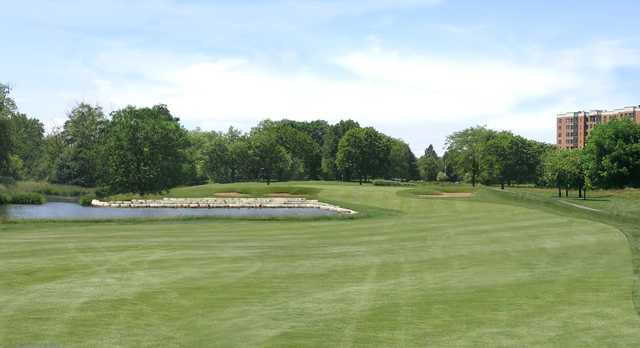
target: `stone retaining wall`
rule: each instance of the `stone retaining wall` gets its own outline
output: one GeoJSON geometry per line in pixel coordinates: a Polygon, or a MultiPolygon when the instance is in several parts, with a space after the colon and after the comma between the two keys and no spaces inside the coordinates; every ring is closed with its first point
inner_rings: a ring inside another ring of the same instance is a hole
{"type": "Polygon", "coordinates": [[[210,209],[215,208],[313,208],[331,211],[342,214],[357,214],[352,210],[343,208],[314,200],[308,200],[304,198],[291,197],[285,198],[164,198],[161,200],[145,200],[115,201],[105,202],[98,200],[92,200],[91,205],[95,207],[120,208],[204,208],[210,209]]]}

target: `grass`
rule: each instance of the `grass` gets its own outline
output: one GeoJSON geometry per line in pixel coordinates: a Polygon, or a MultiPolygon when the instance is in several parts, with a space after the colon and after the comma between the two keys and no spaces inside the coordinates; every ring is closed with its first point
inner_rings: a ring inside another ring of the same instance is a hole
{"type": "Polygon", "coordinates": [[[557,198],[557,190],[553,189],[515,187],[506,189],[506,194],[491,198],[495,200],[508,198],[509,204],[525,204],[543,210],[583,219],[589,222],[605,223],[616,228],[623,233],[627,240],[632,256],[632,267],[635,278],[631,296],[636,309],[640,314],[640,190],[636,189],[612,190],[598,190],[588,192],[587,199],[579,198],[575,192],[569,192],[569,197],[557,198]],[[567,207],[567,203],[572,204],[567,207]]]}
{"type": "Polygon", "coordinates": [[[90,188],[86,188],[78,186],[58,184],[54,184],[46,182],[28,181],[19,181],[11,190],[19,192],[38,193],[48,196],[67,197],[78,197],[93,193],[94,190],[90,188]]]}
{"type": "MultiPolygon", "coordinates": [[[[289,186],[291,191],[301,190],[325,200],[377,211],[394,211],[398,214],[372,214],[367,218],[348,220],[288,221],[193,220],[92,223],[25,223],[0,225],[0,346],[191,346],[400,346],[574,346],[578,347],[633,346],[640,345],[640,321],[633,305],[632,254],[624,235],[608,219],[532,194],[481,189],[470,199],[422,200],[403,193],[407,188],[295,182],[289,186]]],[[[207,185],[178,189],[172,193],[192,197],[244,189],[245,185],[207,185]]],[[[259,190],[258,185],[247,184],[246,192],[259,190]]]]}
{"type": "Polygon", "coordinates": [[[446,183],[430,182],[428,183],[423,183],[417,186],[416,188],[408,190],[402,192],[402,194],[409,195],[417,196],[430,195],[441,195],[444,193],[471,193],[476,192],[479,188],[474,187],[470,184],[462,183],[446,183]]]}
{"type": "Polygon", "coordinates": [[[163,195],[157,194],[153,194],[142,196],[134,194],[118,194],[107,197],[106,200],[112,200],[151,199],[158,198],[164,196],[179,198],[190,198],[213,197],[217,194],[226,193],[238,193],[243,196],[262,197],[273,194],[286,194],[311,198],[316,198],[319,191],[319,188],[284,184],[276,184],[266,185],[262,183],[243,183],[241,184],[219,184],[211,185],[211,184],[187,187],[181,187],[173,189],[163,195]]]}
{"type": "MultiPolygon", "coordinates": [[[[22,204],[41,204],[48,200],[55,201],[78,201],[81,196],[85,195],[89,195],[93,193],[93,189],[70,185],[54,184],[45,182],[31,181],[19,181],[12,185],[0,185],[0,195],[9,198],[3,203],[22,204]]],[[[1,205],[3,200],[0,200],[1,205]]]]}
{"type": "MultiPolygon", "coordinates": [[[[578,197],[576,191],[569,191],[569,198],[564,198],[564,189],[562,192],[563,200],[595,209],[606,211],[607,213],[619,216],[636,217],[640,217],[640,189],[630,189],[610,190],[600,190],[588,191],[586,200],[578,197]]],[[[508,188],[509,191],[525,193],[554,200],[557,200],[557,189],[527,188],[515,187],[517,188],[508,188]]]]}

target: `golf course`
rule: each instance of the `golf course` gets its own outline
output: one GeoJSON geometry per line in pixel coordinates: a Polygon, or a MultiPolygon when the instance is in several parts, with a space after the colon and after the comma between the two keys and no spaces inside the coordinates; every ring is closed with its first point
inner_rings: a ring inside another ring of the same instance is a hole
{"type": "MultiPolygon", "coordinates": [[[[25,221],[0,223],[0,347],[84,347],[101,346],[146,347],[169,346],[198,347],[290,347],[313,346],[337,347],[516,346],[585,347],[640,346],[640,319],[634,302],[639,303],[637,288],[636,215],[640,210],[637,204],[620,204],[617,196],[605,199],[626,207],[625,215],[607,216],[604,198],[564,204],[554,197],[554,190],[475,188],[452,185],[440,191],[423,187],[396,187],[320,182],[297,182],[271,185],[269,192],[304,196],[358,211],[353,217],[275,218],[210,218],[138,219],[99,221],[25,221]]],[[[234,192],[249,196],[265,194],[265,184],[206,185],[171,190],[168,197],[209,197],[222,192],[234,192]]]]}

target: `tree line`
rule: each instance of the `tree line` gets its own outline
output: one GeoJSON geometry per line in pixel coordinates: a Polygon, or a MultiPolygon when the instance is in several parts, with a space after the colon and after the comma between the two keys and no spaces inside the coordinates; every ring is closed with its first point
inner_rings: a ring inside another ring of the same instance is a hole
{"type": "Polygon", "coordinates": [[[146,107],[127,106],[108,115],[98,106],[81,103],[70,111],[63,126],[46,134],[42,122],[19,111],[7,86],[0,85],[0,177],[9,180],[30,179],[98,188],[105,193],[135,192],[140,194],[159,192],[178,185],[190,185],[208,182],[226,183],[249,181],[326,180],[367,182],[374,178],[408,181],[448,181],[501,186],[525,183],[557,187],[561,190],[578,189],[581,196],[588,187],[609,187],[640,186],[640,127],[629,120],[614,121],[593,128],[585,150],[558,150],[552,145],[530,140],[506,131],[499,131],[474,126],[447,136],[445,152],[440,157],[431,144],[418,159],[407,143],[352,120],[345,120],[332,124],[322,120],[306,122],[287,120],[264,120],[246,133],[232,127],[225,132],[187,130],[165,105],[146,107]]]}
{"type": "Polygon", "coordinates": [[[481,127],[473,127],[454,133],[447,137],[446,152],[440,158],[430,146],[418,161],[422,179],[430,181],[464,181],[472,184],[499,185],[504,189],[505,185],[522,184],[533,184],[543,187],[557,187],[559,197],[563,193],[568,196],[568,190],[577,190],[579,197],[586,198],[586,189],[597,188],[608,189],[613,188],[640,187],[640,125],[629,119],[615,119],[591,129],[586,145],[583,149],[560,149],[555,146],[527,139],[507,131],[497,131],[481,127]]]}
{"type": "Polygon", "coordinates": [[[272,181],[303,180],[355,180],[361,183],[375,177],[404,180],[419,180],[417,160],[406,142],[388,136],[370,127],[362,127],[354,120],[344,120],[334,124],[321,120],[306,122],[287,120],[264,120],[246,134],[232,127],[226,132],[187,130],[165,105],[146,107],[129,106],[106,115],[101,107],[82,103],[71,109],[63,126],[45,135],[43,122],[19,112],[7,86],[0,85],[0,177],[18,179],[30,179],[90,187],[99,187],[109,193],[129,192],[144,193],[159,192],[178,185],[191,185],[211,181],[221,183],[262,180],[268,184],[272,181]]]}

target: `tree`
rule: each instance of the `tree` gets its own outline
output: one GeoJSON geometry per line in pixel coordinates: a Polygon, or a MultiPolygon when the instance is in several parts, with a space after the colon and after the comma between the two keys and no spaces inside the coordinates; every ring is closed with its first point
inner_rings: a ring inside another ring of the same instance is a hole
{"type": "Polygon", "coordinates": [[[443,172],[439,172],[436,177],[436,180],[439,182],[446,182],[450,180],[450,178],[443,172]]]}
{"type": "Polygon", "coordinates": [[[399,139],[387,138],[390,143],[389,164],[389,169],[387,175],[390,178],[395,178],[408,181],[411,180],[416,180],[419,176],[416,157],[411,150],[408,144],[399,139]]]}
{"type": "Polygon", "coordinates": [[[180,183],[183,179],[183,166],[187,158],[185,152],[189,145],[187,131],[181,126],[178,118],[173,117],[165,105],[157,105],[151,108],[138,108],[130,106],[112,113],[112,119],[106,131],[105,148],[105,158],[106,174],[103,178],[103,183],[107,185],[112,192],[133,192],[141,194],[162,192],[180,183]]]}
{"type": "Polygon", "coordinates": [[[331,126],[325,135],[323,141],[321,165],[322,169],[322,174],[325,179],[344,179],[344,173],[339,172],[336,162],[336,158],[338,150],[339,143],[343,136],[350,130],[356,128],[360,128],[360,125],[356,122],[352,120],[341,120],[341,121],[331,126]]]}
{"type": "Polygon", "coordinates": [[[586,159],[583,149],[573,149],[566,151],[565,159],[566,181],[567,179],[566,188],[573,188],[578,190],[578,195],[581,199],[587,182],[586,159]]]}
{"type": "Polygon", "coordinates": [[[565,166],[565,150],[559,150],[550,151],[545,155],[544,160],[544,176],[546,180],[549,184],[553,184],[557,187],[558,191],[558,197],[562,197],[562,188],[567,186],[568,181],[567,172],[565,166]]]}
{"type": "Polygon", "coordinates": [[[43,143],[44,141],[43,155],[41,167],[42,172],[39,176],[53,182],[53,177],[55,169],[58,165],[57,161],[60,159],[60,155],[65,150],[66,146],[62,133],[62,129],[59,127],[54,127],[44,138],[43,143]]]}
{"type": "Polygon", "coordinates": [[[18,112],[11,116],[14,146],[14,153],[20,161],[22,165],[20,172],[20,177],[36,179],[46,178],[47,172],[42,168],[45,166],[44,149],[44,126],[40,121],[34,118],[30,118],[26,115],[18,112]]]}
{"type": "Polygon", "coordinates": [[[290,179],[288,178],[301,179],[305,178],[312,179],[316,179],[320,176],[322,159],[321,150],[325,136],[329,127],[326,121],[320,121],[304,122],[288,120],[279,120],[281,121],[263,120],[253,131],[265,130],[269,130],[273,131],[277,134],[278,142],[286,151],[291,160],[292,167],[281,172],[282,179],[290,179]]]}
{"type": "Polygon", "coordinates": [[[291,159],[284,148],[279,144],[277,134],[272,130],[262,130],[252,134],[251,139],[251,146],[253,155],[256,161],[257,167],[259,171],[259,177],[265,180],[268,186],[271,182],[274,175],[283,171],[284,169],[289,167],[291,159]]]}
{"type": "Polygon", "coordinates": [[[293,166],[289,171],[284,171],[285,168],[281,168],[281,179],[315,179],[319,176],[321,155],[319,146],[309,135],[294,128],[288,125],[279,125],[271,130],[276,136],[278,144],[282,147],[291,158],[293,166]]]}
{"type": "Polygon", "coordinates": [[[0,84],[0,176],[10,175],[12,170],[11,171],[12,164],[11,157],[14,150],[14,138],[13,125],[11,121],[11,117],[17,110],[16,105],[12,98],[9,96],[10,90],[8,86],[0,84]]]}
{"type": "Polygon", "coordinates": [[[209,133],[209,140],[204,151],[205,158],[204,169],[206,174],[210,180],[220,183],[236,182],[242,180],[258,178],[259,174],[255,167],[255,161],[251,153],[251,147],[249,143],[249,139],[246,135],[231,126],[226,133],[221,133],[213,132],[209,133]]]}
{"type": "Polygon", "coordinates": [[[433,147],[433,145],[429,145],[425,151],[424,155],[418,160],[418,166],[420,171],[420,175],[423,180],[428,181],[436,181],[437,179],[438,173],[442,171],[443,169],[442,161],[438,156],[433,147]]]}
{"type": "Polygon", "coordinates": [[[212,132],[202,131],[199,127],[194,130],[187,132],[189,146],[185,151],[187,159],[183,171],[185,174],[182,184],[196,185],[205,183],[208,179],[207,170],[207,149],[209,148],[210,144],[217,135],[217,132],[212,132]]]}
{"type": "Polygon", "coordinates": [[[336,163],[338,170],[349,175],[355,175],[360,183],[376,175],[383,175],[387,170],[389,160],[390,148],[390,144],[381,134],[371,127],[365,128],[354,128],[347,132],[340,141],[337,154],[336,163]]]}
{"type": "Polygon", "coordinates": [[[60,183],[76,185],[88,187],[95,186],[101,173],[100,160],[102,145],[103,133],[108,123],[101,108],[102,107],[81,103],[68,113],[68,119],[63,126],[62,137],[66,145],[56,162],[55,169],[52,181],[60,183]]]}
{"type": "Polygon", "coordinates": [[[557,149],[546,153],[544,157],[544,175],[548,183],[552,183],[558,188],[558,196],[562,197],[562,189],[565,189],[565,197],[570,189],[577,189],[580,197],[586,197],[586,188],[591,179],[588,176],[588,159],[585,155],[583,150],[577,149],[557,149]]]}
{"type": "Polygon", "coordinates": [[[447,147],[447,153],[450,158],[452,163],[456,168],[456,170],[464,174],[469,174],[471,183],[475,187],[480,174],[484,147],[489,138],[495,135],[496,132],[479,126],[466,129],[448,136],[446,141],[447,147]]]}
{"type": "Polygon", "coordinates": [[[229,151],[228,164],[232,183],[233,182],[250,179],[256,176],[251,174],[257,172],[255,162],[256,164],[255,158],[251,152],[251,148],[248,137],[242,136],[237,138],[229,144],[229,151]]]}
{"type": "Polygon", "coordinates": [[[627,186],[640,187],[640,126],[629,119],[613,120],[597,126],[590,132],[585,149],[588,159],[590,175],[595,185],[605,188],[617,187],[621,188],[627,186]]]}

